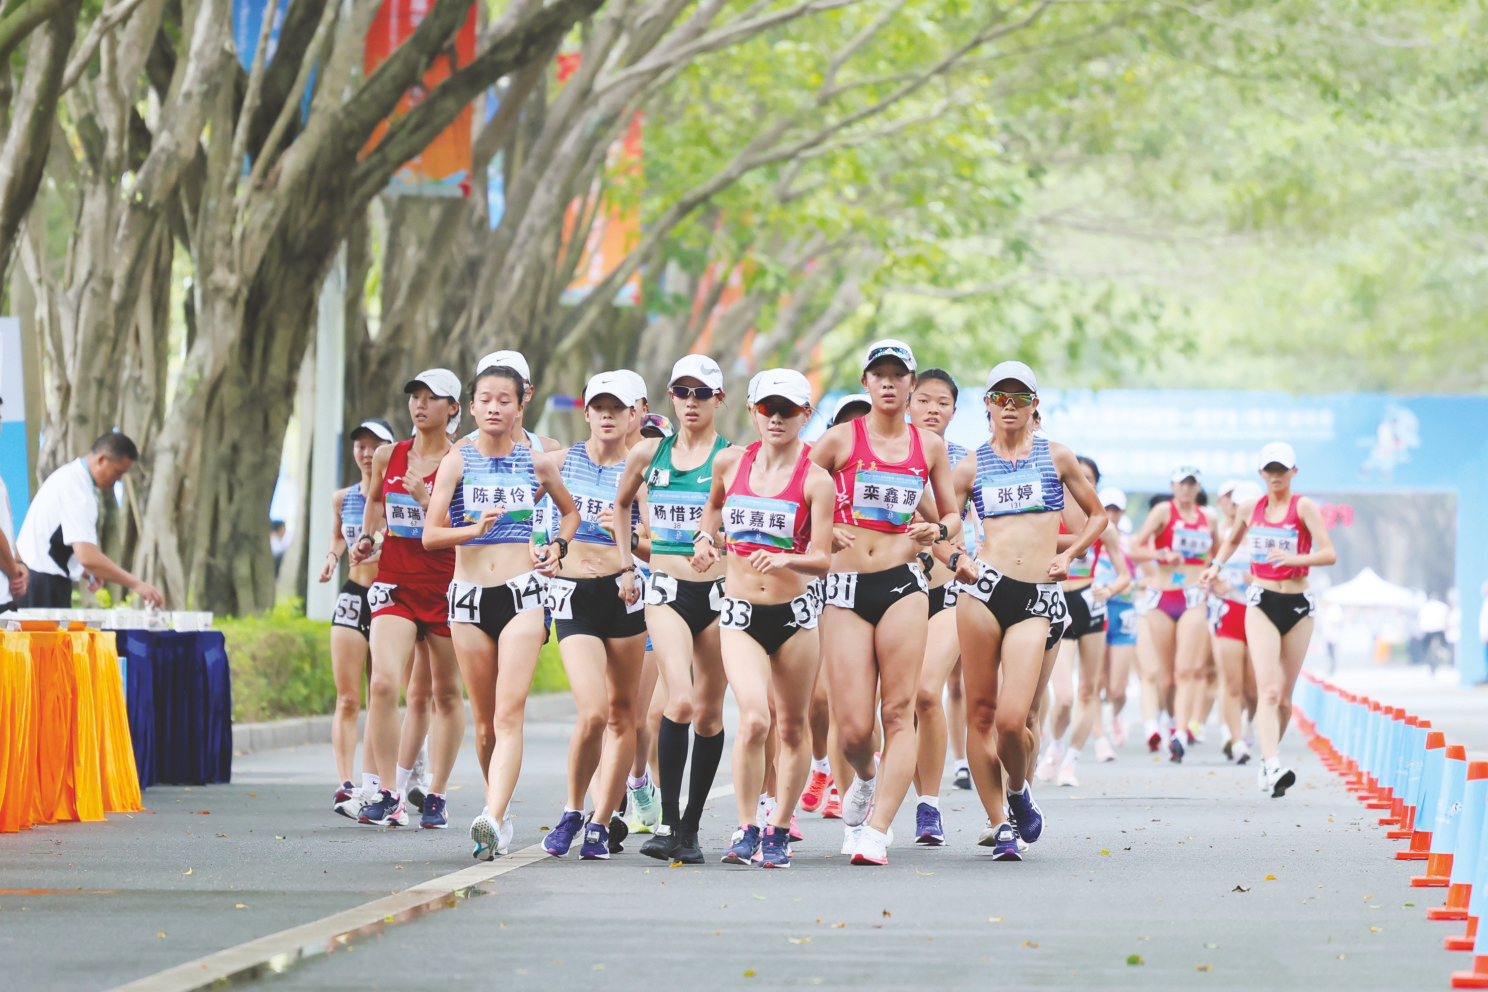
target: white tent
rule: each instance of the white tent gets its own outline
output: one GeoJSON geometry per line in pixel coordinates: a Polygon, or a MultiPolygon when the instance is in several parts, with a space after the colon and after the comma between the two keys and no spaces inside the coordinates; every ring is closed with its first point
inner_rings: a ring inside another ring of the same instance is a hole
{"type": "Polygon", "coordinates": [[[1412,590],[1386,581],[1371,569],[1366,567],[1351,580],[1332,587],[1321,595],[1325,601],[1345,606],[1370,607],[1390,607],[1402,609],[1412,609],[1417,605],[1418,595],[1412,590]]]}

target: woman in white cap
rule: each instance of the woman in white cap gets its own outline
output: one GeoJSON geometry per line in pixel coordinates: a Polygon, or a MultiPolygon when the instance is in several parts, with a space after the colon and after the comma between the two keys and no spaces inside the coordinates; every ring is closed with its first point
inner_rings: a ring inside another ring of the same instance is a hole
{"type": "Polygon", "coordinates": [[[722,861],[747,866],[757,858],[764,868],[790,867],[790,816],[805,786],[811,757],[806,723],[819,661],[816,628],[820,605],[811,580],[826,574],[830,561],[833,490],[830,476],[808,458],[811,448],[798,437],[811,412],[811,388],[804,375],[792,369],[771,369],[753,376],[748,391],[751,419],[761,439],[742,450],[730,447],[715,458],[710,496],[698,529],[694,567],[703,574],[713,571],[723,557],[712,536],[721,521],[727,547],[725,591],[720,622],[723,664],[741,714],[733,751],[733,779],[739,826],[722,861]],[[767,741],[771,731],[772,700],[779,737],[775,766],[778,800],[763,827],[756,823],[756,799],[765,784],[767,741]]]}
{"type": "MultiPolygon", "coordinates": [[[[1215,562],[1222,562],[1248,538],[1251,578],[1247,597],[1246,638],[1255,671],[1259,700],[1254,724],[1263,760],[1257,784],[1273,797],[1281,797],[1295,782],[1295,773],[1280,762],[1279,743],[1289,723],[1292,693],[1305,658],[1314,625],[1315,599],[1307,590],[1309,568],[1334,564],[1337,554],[1315,501],[1292,492],[1291,483],[1297,472],[1296,456],[1289,443],[1274,442],[1262,448],[1259,463],[1266,494],[1238,507],[1234,525],[1215,552],[1215,562]]],[[[1220,569],[1216,563],[1205,570],[1201,579],[1207,588],[1217,579],[1220,569]]]]}
{"type": "MultiPolygon", "coordinates": [[[[576,836],[584,834],[580,857],[585,860],[606,860],[624,838],[624,822],[613,815],[623,799],[625,774],[631,769],[636,743],[637,701],[646,637],[644,602],[627,602],[621,592],[621,575],[627,574],[611,531],[616,494],[626,461],[626,442],[636,418],[634,380],[613,371],[591,376],[583,393],[590,438],[560,454],[562,478],[581,514],[570,556],[548,582],[548,602],[578,714],[569,749],[567,803],[557,825],[543,839],[544,848],[555,856],[566,856],[576,836]],[[586,827],[583,812],[586,791],[593,794],[593,815],[586,827]]],[[[639,523],[643,506],[639,499],[631,507],[632,551],[644,543],[639,523]]]]}
{"type": "Polygon", "coordinates": [[[450,640],[445,597],[454,568],[454,551],[428,551],[422,543],[426,511],[414,492],[429,488],[450,445],[446,431],[450,418],[459,413],[460,381],[449,369],[432,369],[419,373],[405,385],[415,437],[376,449],[361,527],[352,544],[349,560],[354,567],[368,561],[374,550],[374,536],[386,526],[376,578],[369,590],[372,668],[365,735],[364,766],[372,765],[378,795],[359,811],[359,822],[380,825],[405,825],[409,819],[402,802],[413,770],[400,764],[398,699],[419,640],[430,648],[433,716],[430,729],[432,784],[423,806],[421,826],[440,829],[448,825],[443,792],[464,732],[464,709],[458,667],[450,640]]]}
{"type": "MultiPolygon", "coordinates": [[[[371,776],[364,771],[363,787],[359,788],[353,782],[357,736],[357,717],[361,706],[368,654],[371,614],[366,595],[377,573],[376,559],[351,567],[337,598],[330,635],[331,661],[337,697],[332,726],[332,745],[340,786],[334,794],[333,809],[342,815],[356,820],[365,795],[371,802],[371,776]]],[[[394,440],[392,429],[385,421],[373,418],[362,422],[349,433],[353,457],[361,476],[359,483],[334,492],[331,507],[337,523],[318,579],[322,583],[329,582],[336,573],[341,557],[361,533],[366,497],[371,487],[371,473],[376,449],[394,440]]]]}
{"type": "MultiPolygon", "coordinates": [[[[1255,679],[1253,667],[1250,663],[1245,631],[1250,560],[1248,549],[1238,546],[1226,560],[1218,561],[1219,573],[1209,585],[1209,618],[1213,651],[1223,683],[1222,716],[1229,736],[1222,750],[1226,757],[1242,765],[1249,762],[1249,746],[1243,735],[1244,716],[1247,710],[1254,715],[1255,679]]],[[[1238,519],[1240,506],[1260,498],[1261,490],[1257,484],[1231,479],[1217,491],[1216,504],[1226,517],[1227,525],[1221,527],[1220,533],[1227,533],[1238,519]]]]}
{"type": "Polygon", "coordinates": [[[471,408],[479,433],[475,441],[451,449],[441,465],[433,489],[423,542],[431,550],[447,549],[456,559],[447,592],[448,618],[474,718],[477,749],[486,759],[485,806],[470,826],[474,858],[488,860],[508,851],[514,830],[508,808],[520,771],[525,703],[544,638],[543,611],[547,578],[556,570],[579,523],[579,514],[552,457],[515,443],[511,426],[525,399],[521,374],[507,365],[482,369],[471,384],[471,408]],[[532,544],[532,517],[539,489],[546,489],[561,515],[556,535],[544,545],[532,544]]]}
{"type": "Polygon", "coordinates": [[[974,561],[952,555],[961,585],[956,607],[968,708],[968,753],[972,776],[990,822],[978,843],[992,847],[997,860],[1021,860],[1018,842],[1034,843],[1041,835],[1044,820],[1027,783],[1036,746],[1029,730],[1030,711],[1043,675],[1051,631],[1062,628],[1068,613],[1059,582],[1068,575],[1071,564],[1103,534],[1109,522],[1086,475],[1069,449],[1033,433],[1039,386],[1031,368],[1013,360],[994,367],[987,378],[986,402],[992,435],[955,469],[955,487],[960,499],[970,498],[984,526],[985,538],[974,561]],[[1087,518],[1067,549],[1059,552],[1059,531],[1066,490],[1087,518]]]}
{"type": "MultiPolygon", "coordinates": [[[[1203,707],[1207,653],[1207,592],[1199,586],[1199,577],[1210,562],[1216,537],[1214,521],[1198,502],[1202,487],[1200,469],[1184,464],[1171,473],[1172,498],[1154,507],[1132,540],[1132,559],[1156,561],[1157,571],[1148,590],[1146,608],[1142,621],[1150,638],[1151,650],[1165,677],[1169,672],[1174,685],[1172,723],[1168,730],[1168,749],[1171,762],[1181,762],[1185,754],[1184,738],[1203,707]]],[[[1153,747],[1153,733],[1161,734],[1161,722],[1156,729],[1149,728],[1149,747],[1153,747]]]]}
{"type": "Polygon", "coordinates": [[[905,418],[915,384],[916,361],[908,344],[886,338],[868,346],[861,380],[874,405],[868,416],[828,430],[812,448],[811,459],[831,473],[836,489],[834,523],[846,546],[835,554],[826,581],[822,636],[832,714],[854,781],[842,794],[842,818],[846,828],[843,849],[856,865],[886,865],[890,826],[913,778],[917,757],[914,706],[928,630],[928,589],[918,552],[933,544],[949,559],[952,539],[960,539],[961,524],[946,444],[938,435],[911,425],[905,418]],[[883,731],[882,766],[876,761],[873,743],[877,690],[883,731]],[[929,488],[934,522],[917,521],[916,512],[929,488]]]}
{"type": "Polygon", "coordinates": [[[700,577],[691,566],[698,525],[711,488],[715,456],[730,445],[714,431],[715,416],[724,399],[722,373],[716,361],[696,353],[675,362],[668,382],[676,418],[673,436],[644,440],[630,449],[615,503],[616,539],[624,572],[620,578],[627,602],[635,604],[643,591],[633,572],[631,509],[643,484],[648,488],[651,578],[645,583],[646,621],[668,698],[658,733],[658,759],[662,810],[661,823],[640,852],[660,860],[702,865],[705,861],[697,837],[704,805],[722,756],[724,743],[722,712],[726,683],[719,649],[718,620],[724,569],[721,563],[700,577]],[[688,809],[680,810],[683,773],[688,764],[689,724],[692,730],[688,809]]]}

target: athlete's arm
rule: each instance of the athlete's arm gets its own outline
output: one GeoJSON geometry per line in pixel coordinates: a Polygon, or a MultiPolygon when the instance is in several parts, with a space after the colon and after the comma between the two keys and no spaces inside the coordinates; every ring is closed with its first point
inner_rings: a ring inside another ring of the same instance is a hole
{"type": "MultiPolygon", "coordinates": [[[[630,547],[632,528],[632,505],[636,499],[649,467],[660,443],[660,439],[650,438],[641,441],[627,453],[624,470],[618,485],[615,503],[616,518],[615,539],[620,556],[621,568],[629,575],[634,562],[630,547]]],[[[627,582],[634,582],[623,574],[621,580],[623,590],[627,582]]],[[[633,597],[626,602],[634,603],[633,597]]]]}
{"type": "Polygon", "coordinates": [[[1109,520],[1094,489],[1084,474],[1070,449],[1062,444],[1050,443],[1049,448],[1054,466],[1071,496],[1088,517],[1079,533],[1074,546],[1063,552],[1058,552],[1049,567],[1050,580],[1061,580],[1067,576],[1070,561],[1084,553],[1101,535],[1109,525],[1109,520]]]}
{"type": "Polygon", "coordinates": [[[437,470],[434,488],[430,495],[422,535],[423,546],[428,550],[439,550],[453,547],[484,535],[505,512],[504,505],[483,510],[477,522],[455,526],[449,516],[449,508],[455,488],[463,476],[463,460],[459,452],[451,448],[442,459],[437,470]]]}
{"type": "Polygon", "coordinates": [[[723,507],[728,487],[732,484],[743,454],[742,449],[731,447],[721,451],[715,456],[709,495],[698,522],[694,542],[694,553],[691,560],[694,570],[705,573],[722,557],[713,536],[721,525],[723,507]]]}
{"type": "MultiPolygon", "coordinates": [[[[571,542],[580,522],[579,511],[560,474],[561,461],[555,453],[535,454],[533,460],[534,472],[538,482],[547,488],[547,494],[561,515],[558,532],[544,549],[531,548],[531,552],[535,570],[550,577],[559,567],[560,557],[557,539],[562,539],[565,547],[571,542]]],[[[626,531],[626,547],[628,550],[629,512],[628,505],[623,518],[626,531]]]]}
{"type": "MultiPolygon", "coordinates": [[[[819,466],[813,465],[808,472],[803,488],[810,515],[813,535],[831,533],[835,504],[835,488],[829,472],[819,466]]],[[[801,574],[813,577],[823,577],[829,571],[831,558],[831,541],[817,541],[813,539],[805,553],[788,555],[788,567],[801,574]]]]}
{"type": "Polygon", "coordinates": [[[1228,561],[1230,557],[1240,545],[1248,531],[1248,523],[1259,500],[1252,500],[1237,509],[1229,535],[1224,538],[1214,550],[1212,561],[1199,576],[1200,588],[1209,588],[1220,573],[1221,564],[1228,561]]]}
{"type": "Polygon", "coordinates": [[[1151,546],[1151,542],[1166,524],[1167,515],[1171,513],[1171,506],[1165,502],[1151,509],[1145,522],[1131,541],[1129,554],[1132,559],[1139,562],[1162,561],[1165,553],[1151,546]]]}
{"type": "Polygon", "coordinates": [[[340,557],[347,549],[340,525],[343,500],[350,488],[344,488],[335,492],[332,499],[332,508],[334,524],[327,553],[317,581],[324,583],[330,581],[335,572],[340,557]]]}
{"type": "MultiPolygon", "coordinates": [[[[952,483],[957,504],[961,506],[967,506],[971,499],[975,481],[977,463],[975,453],[970,453],[954,467],[952,474],[952,483]]],[[[975,581],[978,576],[978,569],[972,556],[966,552],[958,559],[955,574],[957,579],[968,582],[975,581]]],[[[965,550],[964,531],[960,550],[965,550]]],[[[949,565],[949,554],[944,564],[949,565]]],[[[981,527],[979,519],[974,526],[981,527]]]]}
{"type": "Polygon", "coordinates": [[[911,427],[920,433],[922,450],[926,454],[928,482],[935,493],[936,516],[932,518],[937,524],[925,526],[934,526],[934,539],[932,547],[943,545],[943,564],[961,541],[962,527],[960,508],[964,503],[957,501],[953,478],[953,467],[949,462],[948,449],[944,440],[933,432],[911,427]],[[945,541],[939,541],[939,531],[942,526],[946,529],[947,537],[945,541]]]}
{"type": "Polygon", "coordinates": [[[1288,567],[1328,566],[1336,563],[1336,551],[1320,512],[1312,499],[1304,496],[1298,500],[1297,510],[1299,518],[1312,534],[1313,549],[1307,554],[1286,555],[1273,548],[1267,557],[1269,562],[1288,567]]]}
{"type": "Polygon", "coordinates": [[[373,551],[375,535],[384,528],[383,488],[385,476],[394,445],[389,444],[378,447],[374,454],[374,461],[370,473],[370,482],[365,504],[361,531],[349,551],[348,560],[352,566],[360,565],[370,557],[373,551]]]}
{"type": "Polygon", "coordinates": [[[1120,547],[1119,533],[1114,525],[1108,525],[1101,538],[1102,548],[1110,559],[1117,573],[1117,579],[1107,587],[1100,587],[1105,594],[1101,599],[1108,599],[1124,592],[1132,583],[1132,577],[1124,555],[1120,547]]]}

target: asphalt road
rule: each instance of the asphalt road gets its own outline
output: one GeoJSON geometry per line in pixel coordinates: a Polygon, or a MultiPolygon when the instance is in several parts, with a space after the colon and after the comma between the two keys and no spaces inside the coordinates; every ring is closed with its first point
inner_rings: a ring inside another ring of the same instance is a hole
{"type": "MultiPolygon", "coordinates": [[[[1284,747],[1301,780],[1286,798],[1274,801],[1257,792],[1253,770],[1226,764],[1215,744],[1196,747],[1182,767],[1154,759],[1132,741],[1114,764],[1081,763],[1081,788],[1038,790],[1048,825],[1023,863],[994,863],[973,843],[983,820],[973,795],[948,789],[943,798],[950,843],[940,850],[913,846],[913,801],[901,812],[887,868],[852,867],[840,853],[841,827],[806,814],[792,869],[774,872],[721,866],[671,868],[628,851],[609,862],[544,859],[484,884],[483,894],[257,981],[263,989],[387,989],[477,983],[478,987],[549,989],[580,984],[624,988],[918,987],[1388,989],[1445,987],[1450,970],[1470,966],[1469,955],[1442,951],[1440,939],[1462,925],[1426,922],[1423,908],[1441,902],[1442,891],[1408,888],[1415,867],[1389,858],[1397,846],[1294,738],[1284,747]]],[[[450,789],[454,828],[442,832],[365,828],[330,813],[330,748],[317,746],[239,757],[231,786],[150,789],[147,813],[110,817],[108,824],[58,825],[0,838],[0,987],[100,991],[472,865],[463,827],[477,810],[479,777],[467,746],[450,789]]],[[[561,810],[566,726],[530,724],[513,851],[537,842],[561,810]]],[[[721,854],[733,825],[731,796],[713,802],[702,838],[711,860],[721,854]]]]}

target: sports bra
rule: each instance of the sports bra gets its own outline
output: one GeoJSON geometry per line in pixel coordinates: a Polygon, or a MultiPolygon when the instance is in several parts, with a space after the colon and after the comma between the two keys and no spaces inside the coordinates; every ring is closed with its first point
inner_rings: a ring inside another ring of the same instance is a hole
{"type": "Polygon", "coordinates": [[[809,458],[810,444],[804,444],[787,486],[771,498],[754,493],[749,482],[751,469],[763,443],[755,442],[746,448],[725,498],[723,509],[723,523],[728,553],[746,556],[757,550],[784,551],[798,554],[806,552],[811,536],[811,521],[804,494],[804,483],[812,464],[809,458]]]}
{"type": "Polygon", "coordinates": [[[463,465],[462,477],[451,499],[449,511],[451,526],[458,527],[477,522],[483,510],[504,507],[506,511],[486,533],[463,542],[468,546],[529,543],[532,535],[532,522],[539,485],[534,471],[532,449],[514,444],[510,454],[500,457],[483,456],[473,443],[458,448],[463,465]]]}
{"type": "MultiPolygon", "coordinates": [[[[572,446],[565,457],[561,474],[579,512],[581,521],[574,537],[575,541],[598,545],[615,546],[614,536],[598,523],[605,509],[613,509],[620,480],[625,468],[624,462],[611,466],[599,466],[587,455],[587,445],[581,442],[572,446]]],[[[632,529],[637,529],[640,518],[639,502],[632,502],[632,529]]]]}
{"type": "Polygon", "coordinates": [[[976,478],[972,490],[972,500],[978,516],[984,519],[1012,514],[1058,512],[1064,508],[1064,489],[1052,460],[1048,440],[1035,434],[1030,454],[1026,459],[1008,460],[996,454],[988,441],[976,448],[977,467],[976,478]]]}
{"type": "Polygon", "coordinates": [[[1310,570],[1308,566],[1281,566],[1266,562],[1266,556],[1272,548],[1280,548],[1287,554],[1308,554],[1311,550],[1311,533],[1296,511],[1300,496],[1294,494],[1291,498],[1284,519],[1279,523],[1270,523],[1264,518],[1269,499],[1264,496],[1258,500],[1252,514],[1247,535],[1251,561],[1250,572],[1258,579],[1279,581],[1306,576],[1310,570]]]}
{"type": "Polygon", "coordinates": [[[908,531],[926,483],[928,468],[918,429],[910,426],[911,449],[907,458],[899,463],[880,460],[873,451],[867,435],[865,417],[852,421],[853,443],[847,466],[833,473],[836,492],[834,514],[834,522],[890,534],[901,534],[908,531]]]}
{"type": "Polygon", "coordinates": [[[1169,520],[1155,538],[1154,545],[1157,549],[1172,549],[1182,556],[1181,563],[1185,565],[1205,565],[1213,548],[1213,535],[1209,529],[1209,522],[1203,508],[1195,506],[1198,517],[1197,525],[1191,525],[1183,520],[1174,502],[1169,500],[1169,520]]]}
{"type": "Polygon", "coordinates": [[[723,437],[716,438],[713,448],[703,463],[696,468],[681,470],[674,468],[671,457],[677,437],[673,436],[662,438],[646,475],[653,555],[682,555],[690,557],[694,553],[693,538],[711,489],[714,458],[719,451],[730,445],[723,437]]]}
{"type": "MultiPolygon", "coordinates": [[[[378,577],[380,581],[386,577],[405,580],[432,581],[447,581],[452,577],[455,563],[455,549],[427,550],[421,544],[426,511],[404,488],[404,477],[408,469],[408,457],[414,438],[394,443],[383,479],[383,495],[386,529],[379,565],[378,577]]],[[[423,479],[426,486],[432,492],[437,470],[423,479]]]]}
{"type": "Polygon", "coordinates": [[[342,538],[349,547],[355,543],[361,531],[364,518],[366,499],[359,484],[351,487],[343,494],[340,513],[340,525],[342,538]]]}

